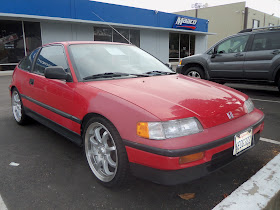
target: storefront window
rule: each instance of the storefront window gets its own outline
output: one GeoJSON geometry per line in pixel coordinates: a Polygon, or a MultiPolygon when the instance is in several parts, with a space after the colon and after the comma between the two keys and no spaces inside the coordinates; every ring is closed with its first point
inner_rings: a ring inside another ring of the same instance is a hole
{"type": "Polygon", "coordinates": [[[95,27],[94,30],[94,40],[97,41],[107,41],[112,42],[112,30],[111,28],[99,27],[95,27]]]}
{"type": "Polygon", "coordinates": [[[179,57],[179,34],[171,33],[169,35],[169,55],[170,61],[178,61],[179,57]]]}
{"type": "Polygon", "coordinates": [[[190,55],[194,55],[195,53],[195,35],[190,35],[190,55]]]}
{"type": "Polygon", "coordinates": [[[138,47],[140,47],[140,31],[138,30],[130,30],[130,42],[134,45],[138,47]]]}
{"type": "Polygon", "coordinates": [[[4,64],[17,63],[25,56],[24,44],[23,39],[22,22],[18,21],[12,21],[0,20],[0,64],[4,64]]]}
{"type": "Polygon", "coordinates": [[[25,40],[26,42],[26,52],[28,56],[33,50],[42,45],[41,36],[41,34],[40,23],[34,22],[25,22],[24,23],[25,40]]]}
{"type": "Polygon", "coordinates": [[[186,34],[170,33],[169,36],[169,61],[172,62],[177,62],[182,58],[192,55],[194,55],[195,49],[195,36],[193,35],[186,34]]]}
{"type": "Polygon", "coordinates": [[[187,34],[180,34],[180,58],[183,58],[189,56],[190,52],[189,45],[190,44],[189,39],[189,35],[187,34]]]}
{"type": "Polygon", "coordinates": [[[128,43],[127,39],[128,41],[129,39],[129,30],[127,29],[120,29],[116,28],[116,31],[114,29],[113,34],[113,42],[128,43]],[[115,32],[118,31],[120,33],[115,32]]]}
{"type": "Polygon", "coordinates": [[[140,47],[140,32],[139,30],[135,30],[116,28],[116,30],[120,33],[118,33],[114,30],[112,28],[104,27],[94,27],[94,40],[97,41],[104,41],[113,42],[128,43],[127,39],[128,40],[133,44],[136,46],[140,47]]]}
{"type": "Polygon", "coordinates": [[[33,50],[41,45],[41,34],[40,23],[32,22],[13,21],[7,20],[0,20],[0,71],[5,70],[13,70],[18,62],[29,53],[33,50]],[[25,41],[23,38],[25,35],[25,41]]]}

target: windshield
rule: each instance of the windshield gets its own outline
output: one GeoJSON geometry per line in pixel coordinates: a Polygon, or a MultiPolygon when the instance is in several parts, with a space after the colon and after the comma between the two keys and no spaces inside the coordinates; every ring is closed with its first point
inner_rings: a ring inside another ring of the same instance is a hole
{"type": "Polygon", "coordinates": [[[76,68],[75,68],[81,80],[85,78],[97,78],[91,76],[95,75],[106,74],[105,80],[109,75],[113,75],[116,73],[115,75],[140,75],[147,76],[147,73],[155,72],[157,73],[152,75],[166,75],[169,73],[174,73],[171,69],[149,54],[135,46],[130,45],[108,44],[77,44],[73,45],[70,45],[69,49],[72,56],[72,62],[74,62],[76,68]],[[161,74],[157,72],[163,72],[161,74]]]}

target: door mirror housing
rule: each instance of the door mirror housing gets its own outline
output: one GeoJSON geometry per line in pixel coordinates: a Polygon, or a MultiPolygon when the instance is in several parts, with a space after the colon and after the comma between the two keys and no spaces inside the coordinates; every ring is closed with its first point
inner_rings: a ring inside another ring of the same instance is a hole
{"type": "Polygon", "coordinates": [[[63,67],[59,66],[53,66],[45,68],[45,77],[49,79],[53,79],[66,80],[66,82],[72,82],[72,79],[70,75],[66,73],[63,67]]]}
{"type": "Polygon", "coordinates": [[[211,58],[215,58],[216,57],[218,53],[217,52],[217,47],[215,47],[214,49],[213,47],[211,58]]]}

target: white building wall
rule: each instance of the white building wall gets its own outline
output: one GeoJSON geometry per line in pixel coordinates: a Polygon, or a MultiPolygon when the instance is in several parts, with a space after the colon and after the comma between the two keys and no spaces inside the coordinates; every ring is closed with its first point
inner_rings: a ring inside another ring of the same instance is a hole
{"type": "Polygon", "coordinates": [[[208,36],[206,35],[196,35],[195,42],[195,54],[199,54],[203,53],[208,49],[207,44],[208,36]]]}
{"type": "Polygon", "coordinates": [[[164,31],[148,30],[140,30],[140,47],[144,50],[148,52],[160,60],[165,63],[169,62],[169,32],[164,31]]]}
{"type": "Polygon", "coordinates": [[[41,22],[41,29],[42,43],[45,44],[52,42],[65,41],[86,41],[93,40],[93,26],[89,24],[73,24],[69,23],[49,22],[41,22]]]}

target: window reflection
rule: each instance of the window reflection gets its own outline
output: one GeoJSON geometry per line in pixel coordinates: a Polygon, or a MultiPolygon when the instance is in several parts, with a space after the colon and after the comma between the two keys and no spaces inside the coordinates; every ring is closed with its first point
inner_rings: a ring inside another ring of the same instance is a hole
{"type": "Polygon", "coordinates": [[[194,55],[195,49],[195,35],[184,34],[174,33],[170,33],[169,36],[169,61],[172,62],[178,62],[179,60],[179,59],[192,55],[194,55]]]}
{"type": "Polygon", "coordinates": [[[26,50],[27,54],[30,54],[33,50],[42,45],[41,36],[41,34],[40,23],[32,22],[24,22],[25,39],[26,43],[26,50]]]}
{"type": "Polygon", "coordinates": [[[27,55],[33,50],[40,46],[41,46],[41,34],[40,23],[32,22],[13,21],[7,20],[0,20],[0,70],[14,70],[15,66],[23,57],[27,55]],[[25,33],[25,44],[23,38],[25,33]],[[26,50],[25,48],[26,45],[26,50]]]}
{"type": "Polygon", "coordinates": [[[25,55],[24,48],[23,38],[22,27],[22,23],[19,21],[12,21],[0,20],[0,64],[18,63],[25,55]]]}
{"type": "Polygon", "coordinates": [[[114,30],[112,28],[104,27],[94,27],[94,41],[102,41],[113,42],[128,43],[127,39],[128,40],[134,45],[140,47],[140,31],[138,30],[132,30],[128,29],[116,28],[116,30],[120,33],[118,33],[114,30]]]}
{"type": "Polygon", "coordinates": [[[113,42],[128,43],[127,39],[128,41],[129,39],[129,30],[127,29],[120,29],[116,28],[116,30],[120,33],[117,33],[114,29],[113,34],[113,42]]]}

